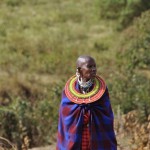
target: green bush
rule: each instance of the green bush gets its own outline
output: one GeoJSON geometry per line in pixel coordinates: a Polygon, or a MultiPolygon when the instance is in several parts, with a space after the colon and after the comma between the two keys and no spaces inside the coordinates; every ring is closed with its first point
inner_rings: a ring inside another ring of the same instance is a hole
{"type": "Polygon", "coordinates": [[[127,26],[130,23],[143,11],[149,8],[148,0],[143,10],[144,2],[137,0],[123,1],[115,0],[102,1],[96,0],[92,1],[88,0],[77,2],[73,0],[66,1],[54,0],[32,0],[28,1],[22,0],[1,0],[0,3],[0,83],[0,121],[0,134],[18,145],[20,149],[24,146],[28,147],[39,146],[52,143],[56,138],[58,115],[58,111],[61,95],[61,91],[66,79],[75,73],[75,62],[77,57],[84,54],[91,55],[96,59],[97,65],[97,73],[103,76],[107,81],[114,109],[120,105],[124,113],[137,108],[140,112],[141,120],[149,113],[149,86],[148,88],[149,80],[145,74],[141,75],[143,70],[148,72],[149,68],[149,11],[143,13],[141,18],[136,20],[134,24],[121,33],[115,30],[114,27],[120,20],[120,30],[123,25],[127,26]],[[115,57],[116,52],[119,57],[115,57]],[[118,51],[115,50],[119,47],[118,51]]]}
{"type": "Polygon", "coordinates": [[[99,2],[100,15],[102,18],[109,19],[114,19],[118,20],[117,30],[123,29],[132,24],[135,17],[137,17],[141,15],[141,13],[149,9],[150,9],[150,1],[148,0],[142,1],[144,0],[109,0],[106,2],[103,1],[99,2]]]}
{"type": "Polygon", "coordinates": [[[60,101],[61,97],[62,83],[60,83],[53,86],[50,86],[50,90],[46,89],[48,90],[47,96],[48,94],[48,99],[44,99],[44,98],[41,100],[37,97],[35,102],[33,104],[33,99],[29,101],[29,99],[14,98],[12,102],[8,106],[4,106],[0,108],[0,118],[1,122],[0,131],[1,136],[2,136],[8,139],[13,142],[17,145],[18,149],[21,149],[24,145],[29,148],[29,147],[38,146],[46,144],[50,144],[56,139],[55,135],[57,130],[58,112],[58,107],[55,105],[59,106],[60,101]]]}
{"type": "Polygon", "coordinates": [[[134,69],[150,69],[150,34],[150,30],[149,26],[150,22],[149,18],[150,16],[150,11],[146,11],[148,12],[143,13],[140,19],[135,20],[133,27],[125,34],[124,39],[128,39],[128,43],[122,44],[121,49],[123,49],[123,51],[119,54],[124,61],[124,65],[126,65],[127,69],[133,70],[134,69]],[[126,59],[123,59],[124,58],[126,59]]]}
{"type": "Polygon", "coordinates": [[[134,25],[130,28],[128,29],[129,31],[124,32],[123,37],[120,43],[120,48],[118,52],[118,71],[115,72],[111,78],[113,85],[110,85],[112,93],[113,101],[115,106],[120,105],[124,113],[126,113],[130,111],[135,109],[139,110],[139,118],[146,121],[146,119],[150,113],[150,98],[149,100],[150,94],[150,76],[146,76],[148,75],[142,73],[142,70],[147,70],[147,72],[150,72],[150,60],[149,62],[150,54],[150,32],[149,23],[150,11],[146,11],[148,12],[143,13],[141,17],[139,19],[135,20],[134,25]]]}
{"type": "Polygon", "coordinates": [[[117,19],[119,16],[121,11],[126,5],[126,1],[124,0],[110,0],[106,1],[102,0],[104,1],[99,1],[98,6],[99,6],[100,16],[101,17],[107,19],[117,19]]]}

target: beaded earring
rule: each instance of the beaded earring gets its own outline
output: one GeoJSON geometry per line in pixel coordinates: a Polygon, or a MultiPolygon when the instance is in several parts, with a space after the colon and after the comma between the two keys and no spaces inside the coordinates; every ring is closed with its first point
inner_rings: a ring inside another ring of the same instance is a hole
{"type": "Polygon", "coordinates": [[[80,74],[78,71],[78,68],[76,72],[76,76],[79,80],[80,74]]]}

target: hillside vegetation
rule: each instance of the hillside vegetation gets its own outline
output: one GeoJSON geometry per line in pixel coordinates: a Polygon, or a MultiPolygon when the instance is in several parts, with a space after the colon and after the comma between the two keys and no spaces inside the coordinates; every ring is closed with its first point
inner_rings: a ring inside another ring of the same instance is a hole
{"type": "Polygon", "coordinates": [[[56,136],[58,116],[58,111],[62,89],[66,81],[70,76],[74,75],[76,70],[75,65],[76,60],[79,55],[90,55],[95,58],[97,65],[97,72],[105,79],[110,92],[111,100],[115,114],[118,114],[118,111],[124,114],[134,110],[138,111],[138,121],[145,124],[150,113],[150,30],[149,26],[150,22],[150,2],[147,0],[111,0],[105,1],[91,0],[64,0],[66,1],[54,0],[1,0],[0,3],[0,121],[0,136],[4,137],[17,145],[18,149],[45,145],[50,144],[56,140],[56,136]]]}

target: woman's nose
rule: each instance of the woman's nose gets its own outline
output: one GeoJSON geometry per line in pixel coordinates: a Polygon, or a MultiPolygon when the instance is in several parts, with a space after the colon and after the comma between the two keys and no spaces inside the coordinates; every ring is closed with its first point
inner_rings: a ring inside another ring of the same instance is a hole
{"type": "Polygon", "coordinates": [[[95,71],[96,69],[96,67],[92,67],[92,71],[95,71]]]}

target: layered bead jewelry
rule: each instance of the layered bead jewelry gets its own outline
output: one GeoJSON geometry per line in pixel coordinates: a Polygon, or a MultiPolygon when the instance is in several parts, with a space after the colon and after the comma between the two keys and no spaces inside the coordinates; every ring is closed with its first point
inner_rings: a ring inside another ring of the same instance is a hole
{"type": "Polygon", "coordinates": [[[80,86],[83,93],[84,94],[88,92],[89,92],[90,87],[93,85],[93,80],[91,78],[89,81],[85,82],[82,81],[82,77],[80,82],[80,79],[78,77],[78,82],[80,86]]]}
{"type": "Polygon", "coordinates": [[[84,82],[84,89],[85,87],[87,88],[91,87],[93,84],[93,88],[90,92],[86,93],[87,92],[80,93],[80,92],[76,87],[77,81],[82,88],[82,84],[79,82],[78,77],[75,76],[75,75],[71,77],[67,82],[65,86],[65,92],[66,96],[70,99],[69,100],[75,103],[80,104],[85,103],[85,104],[93,102],[99,99],[100,98],[101,98],[105,91],[106,87],[104,80],[100,77],[96,75],[95,79],[93,80],[89,80],[88,82],[84,82]]]}

